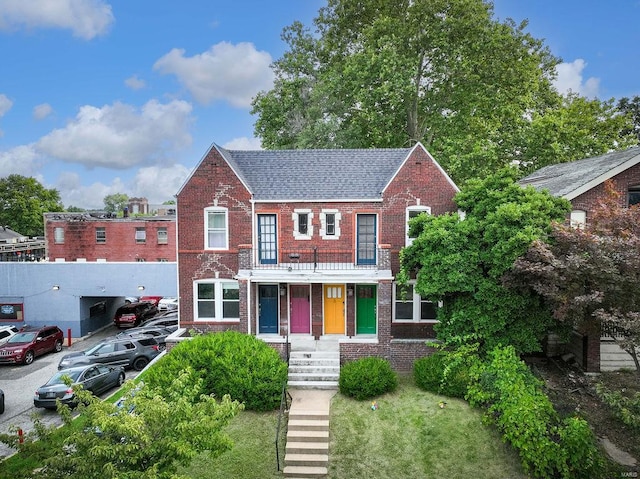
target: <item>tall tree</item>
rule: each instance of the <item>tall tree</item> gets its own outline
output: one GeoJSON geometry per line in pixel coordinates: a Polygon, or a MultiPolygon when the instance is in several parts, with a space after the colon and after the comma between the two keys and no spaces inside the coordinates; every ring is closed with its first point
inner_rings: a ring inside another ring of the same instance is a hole
{"type": "Polygon", "coordinates": [[[103,200],[105,207],[105,211],[111,213],[118,213],[123,211],[128,204],[129,198],[126,194],[120,193],[117,193],[105,196],[103,200]]]}
{"type": "MultiPolygon", "coordinates": [[[[482,177],[520,159],[535,113],[562,115],[566,106],[551,85],[559,59],[553,56],[543,42],[526,33],[527,23],[494,20],[492,2],[487,0],[329,0],[314,20],[314,32],[298,22],[284,29],[283,38],[290,48],[272,65],[277,77],[272,90],[258,94],[254,101],[252,112],[257,115],[255,130],[265,148],[402,147],[421,141],[460,185],[471,177],[482,177]]],[[[598,133],[587,126],[562,138],[574,154],[571,160],[590,156],[591,150],[580,150],[570,146],[598,133]]],[[[537,165],[557,162],[554,151],[545,151],[547,155],[537,165]]],[[[608,135],[606,148],[616,147],[608,135]]]]}
{"type": "Polygon", "coordinates": [[[552,220],[562,220],[569,210],[569,202],[531,188],[522,188],[515,182],[516,172],[512,169],[505,169],[482,180],[473,180],[455,196],[456,205],[465,213],[463,220],[456,214],[436,216],[422,215],[412,221],[410,234],[417,237],[410,246],[400,251],[401,271],[397,279],[402,282],[415,275],[416,280],[415,291],[430,300],[444,302],[438,313],[437,336],[446,343],[478,342],[485,351],[499,345],[513,345],[519,353],[539,350],[541,340],[553,324],[552,316],[537,295],[503,286],[502,277],[511,267],[516,258],[525,253],[533,240],[546,236],[552,220]]]}
{"type": "Polygon", "coordinates": [[[13,174],[0,179],[0,226],[5,226],[25,236],[32,237],[44,235],[44,223],[43,214],[47,212],[59,212],[64,210],[58,191],[54,189],[47,189],[34,178],[13,174]]]}
{"type": "Polygon", "coordinates": [[[628,208],[620,206],[619,195],[608,180],[606,184],[606,195],[590,216],[590,220],[584,229],[556,225],[548,242],[538,241],[520,258],[514,264],[513,271],[504,277],[506,284],[535,292],[545,298],[558,320],[575,327],[586,328],[595,325],[600,327],[589,328],[596,334],[600,335],[600,328],[611,334],[621,347],[630,354],[640,376],[640,206],[635,205],[628,208]]]}
{"type": "Polygon", "coordinates": [[[631,99],[624,97],[618,101],[617,106],[618,110],[624,114],[630,116],[633,125],[624,132],[627,133],[634,134],[638,142],[640,142],[640,96],[635,96],[631,99]]]}

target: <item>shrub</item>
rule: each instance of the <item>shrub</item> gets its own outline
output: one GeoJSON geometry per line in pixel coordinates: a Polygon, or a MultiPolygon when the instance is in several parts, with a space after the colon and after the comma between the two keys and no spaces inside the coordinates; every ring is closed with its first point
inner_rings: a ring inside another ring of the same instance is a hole
{"type": "Polygon", "coordinates": [[[625,396],[619,391],[611,391],[601,384],[596,384],[596,390],[598,395],[611,409],[614,415],[626,425],[640,432],[640,392],[630,397],[625,396]]]}
{"type": "Polygon", "coordinates": [[[242,402],[247,410],[264,411],[272,410],[279,407],[282,387],[287,378],[287,364],[280,357],[278,352],[262,341],[252,336],[232,331],[213,333],[196,336],[190,340],[179,343],[150,370],[146,380],[149,385],[163,390],[189,365],[203,381],[202,386],[202,394],[213,394],[220,399],[227,393],[234,400],[242,402]]]}
{"type": "Polygon", "coordinates": [[[477,347],[472,345],[462,347],[455,351],[438,351],[432,355],[421,358],[414,362],[413,374],[416,385],[422,389],[435,393],[452,397],[465,398],[469,382],[469,371],[473,363],[477,361],[477,347]]]}
{"type": "Polygon", "coordinates": [[[353,397],[358,400],[369,399],[388,392],[394,391],[397,386],[397,375],[392,369],[388,361],[382,358],[376,357],[367,357],[350,362],[344,365],[341,369],[339,379],[339,389],[341,393],[347,396],[353,397]]]}
{"type": "Polygon", "coordinates": [[[596,478],[601,473],[602,459],[596,445],[594,436],[586,422],[579,418],[569,418],[562,423],[551,402],[542,390],[541,383],[518,357],[513,347],[492,349],[487,363],[473,367],[467,397],[472,405],[486,406],[485,420],[496,424],[503,436],[519,453],[524,469],[535,477],[546,478],[596,478]]]}

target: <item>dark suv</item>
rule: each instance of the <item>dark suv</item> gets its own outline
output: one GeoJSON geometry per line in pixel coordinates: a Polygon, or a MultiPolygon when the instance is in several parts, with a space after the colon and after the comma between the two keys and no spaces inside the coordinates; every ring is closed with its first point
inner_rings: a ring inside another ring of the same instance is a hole
{"type": "Polygon", "coordinates": [[[0,363],[25,364],[31,364],[35,357],[45,354],[52,351],[59,352],[62,350],[64,335],[62,331],[56,326],[44,326],[44,327],[24,329],[14,335],[5,343],[0,348],[0,363]]]}
{"type": "Polygon", "coordinates": [[[88,350],[73,353],[65,355],[59,363],[58,368],[59,370],[81,365],[98,363],[123,366],[126,368],[132,368],[138,371],[142,370],[148,363],[160,353],[160,348],[158,343],[154,337],[146,335],[140,335],[133,337],[127,337],[106,339],[100,342],[88,350]]]}
{"type": "Polygon", "coordinates": [[[126,304],[118,308],[116,312],[113,320],[116,327],[120,328],[133,327],[139,326],[143,321],[156,315],[157,311],[157,307],[153,303],[147,302],[138,302],[134,303],[126,304]]]}

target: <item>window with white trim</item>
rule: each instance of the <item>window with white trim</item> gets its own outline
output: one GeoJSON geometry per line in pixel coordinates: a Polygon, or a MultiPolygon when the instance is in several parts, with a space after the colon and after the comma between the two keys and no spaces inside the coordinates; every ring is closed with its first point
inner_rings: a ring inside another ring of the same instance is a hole
{"type": "Polygon", "coordinates": [[[204,233],[205,249],[216,250],[228,250],[228,211],[226,208],[214,207],[210,207],[204,209],[204,221],[205,229],[204,233]]]}
{"type": "Polygon", "coordinates": [[[573,210],[570,214],[570,223],[571,227],[579,229],[584,229],[586,224],[586,211],[580,210],[573,210]]]}
{"type": "Polygon", "coordinates": [[[57,227],[55,228],[54,229],[54,243],[57,244],[64,244],[64,228],[62,227],[57,227]]]}
{"type": "Polygon", "coordinates": [[[393,306],[394,321],[399,322],[436,322],[437,307],[442,304],[429,301],[422,297],[414,291],[414,283],[409,283],[403,286],[394,282],[393,299],[393,306]]]}
{"type": "Polygon", "coordinates": [[[194,282],[194,293],[195,303],[194,317],[195,321],[239,321],[239,285],[237,281],[229,280],[202,280],[194,282]]]}
{"type": "Polygon", "coordinates": [[[313,234],[313,226],[312,222],[313,218],[313,212],[309,209],[295,209],[292,215],[294,226],[293,234],[295,239],[302,240],[312,239],[313,234]]]}
{"type": "Polygon", "coordinates": [[[324,239],[339,239],[341,231],[340,227],[341,213],[337,210],[331,209],[321,210],[320,217],[320,236],[324,239]]]}
{"type": "Polygon", "coordinates": [[[135,240],[137,244],[142,244],[146,243],[146,229],[143,227],[136,227],[135,232],[135,240]]]}
{"type": "Polygon", "coordinates": [[[160,244],[168,244],[168,235],[167,228],[165,227],[159,227],[157,230],[157,243],[160,244]]]}
{"type": "Polygon", "coordinates": [[[409,221],[414,218],[418,216],[422,213],[430,214],[430,207],[418,205],[415,205],[407,207],[406,212],[406,219],[405,223],[406,233],[406,238],[405,245],[410,246],[415,238],[410,236],[409,235],[409,221]]]}

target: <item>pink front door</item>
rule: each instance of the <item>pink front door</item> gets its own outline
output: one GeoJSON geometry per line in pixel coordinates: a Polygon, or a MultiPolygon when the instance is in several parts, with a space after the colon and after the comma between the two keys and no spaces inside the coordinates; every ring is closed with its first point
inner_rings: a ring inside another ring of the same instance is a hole
{"type": "Polygon", "coordinates": [[[310,334],[310,291],[308,285],[290,285],[290,303],[291,317],[290,332],[293,334],[310,334]]]}

